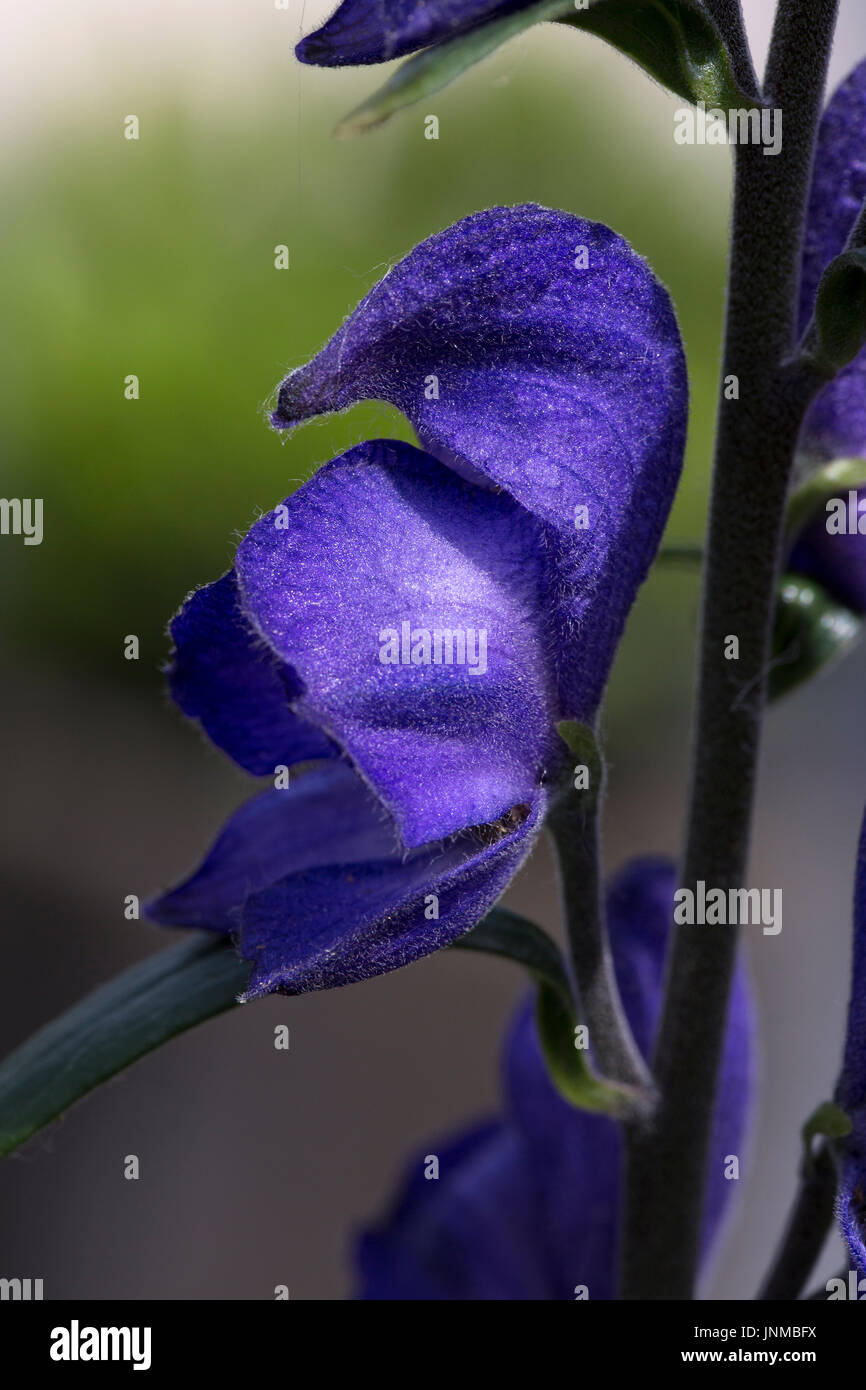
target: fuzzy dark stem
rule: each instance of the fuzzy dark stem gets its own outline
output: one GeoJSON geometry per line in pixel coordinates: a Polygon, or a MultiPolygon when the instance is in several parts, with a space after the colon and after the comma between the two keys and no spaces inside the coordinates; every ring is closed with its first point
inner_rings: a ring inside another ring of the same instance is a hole
{"type": "Polygon", "coordinates": [[[818,1149],[801,1178],[778,1251],[758,1295],[759,1300],[795,1300],[799,1297],[824,1245],[833,1217],[837,1175],[836,1166],[830,1146],[826,1143],[818,1149]]]}
{"type": "MultiPolygon", "coordinates": [[[[780,0],[765,80],[765,101],[783,110],[783,145],[777,156],[765,155],[758,143],[734,146],[734,198],[723,377],[738,379],[739,398],[721,391],[704,582],[700,658],[686,850],[681,884],[694,890],[698,880],[725,891],[742,885],[746,868],[787,491],[797,437],[805,410],[821,380],[805,366],[793,364],[803,227],[815,138],[838,0],[780,0]],[[738,637],[739,658],[724,657],[728,637],[738,637]]],[[[694,1295],[710,1128],[737,942],[736,928],[683,925],[675,929],[654,1063],[661,1102],[653,1119],[628,1129],[622,1296],[632,1299],[691,1299],[694,1295]]]]}

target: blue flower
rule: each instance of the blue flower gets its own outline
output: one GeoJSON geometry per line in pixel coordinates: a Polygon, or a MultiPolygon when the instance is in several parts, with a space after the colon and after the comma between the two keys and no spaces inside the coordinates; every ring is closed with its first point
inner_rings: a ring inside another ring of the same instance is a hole
{"type": "MultiPolygon", "coordinates": [[[[828,105],[819,128],[803,258],[799,326],[804,332],[811,318],[820,277],[830,261],[842,252],[866,197],[866,60],[841,84],[828,105]]],[[[809,410],[801,436],[800,449],[804,466],[809,470],[838,460],[866,459],[866,349],[821,390],[809,410]]],[[[858,613],[866,613],[866,538],[855,534],[828,534],[823,504],[799,537],[791,555],[789,569],[821,582],[836,599],[858,613]]],[[[858,490],[858,499],[866,500],[866,486],[858,490]]]]}
{"type": "Polygon", "coordinates": [[[277,783],[236,812],[197,872],[148,908],[155,920],[234,933],[253,969],[248,995],[332,987],[391,970],[452,942],[484,916],[533,847],[567,752],[555,729],[562,718],[592,722],[628,610],[655,554],[680,471],[685,427],[686,381],[680,341],[669,299],[644,263],[610,230],[565,214],[527,206],[478,214],[422,244],[379,283],[319,355],[284,381],[273,420],[280,429],[367,396],[395,401],[413,423],[424,448],[382,440],[358,446],[328,464],[250,530],[228,575],[192,595],[174,621],[170,684],[176,701],[243,769],[277,783]]]}
{"type": "MultiPolygon", "coordinates": [[[[359,1243],[360,1295],[367,1299],[469,1300],[474,1299],[574,1299],[581,1285],[591,1300],[615,1297],[615,1261],[622,1154],[621,1132],[611,1119],[575,1110],[554,1088],[546,1072],[530,1004],[520,1008],[506,1044],[504,1062],[505,1110],[500,1118],[476,1125],[456,1137],[428,1144],[410,1165],[396,1206],[381,1226],[365,1234],[359,1243]],[[432,1158],[438,1159],[438,1181],[428,1177],[432,1158]]],[[[664,861],[644,858],[629,865],[610,885],[608,911],[612,947],[623,1001],[639,1047],[647,1055],[659,1007],[665,948],[675,889],[674,869],[664,861]]],[[[718,1100],[709,1156],[702,1244],[706,1260],[736,1183],[724,1175],[731,1156],[741,1157],[751,1090],[751,1011],[745,973],[739,968],[731,1000],[718,1100]]]]}
{"type": "MultiPolygon", "coordinates": [[[[334,15],[316,31],[303,39],[295,48],[299,61],[320,66],[360,65],[387,61],[463,34],[492,20],[528,8],[536,0],[343,0],[334,15]]],[[[563,13],[569,10],[568,0],[563,0],[563,13]]]]}
{"type": "Polygon", "coordinates": [[[848,1115],[852,1123],[852,1132],[841,1146],[841,1155],[837,1214],[854,1266],[861,1276],[866,1276],[866,817],[864,817],[858,849],[854,902],[853,966],[845,1045],[842,1069],[835,1095],[836,1102],[848,1115]]]}

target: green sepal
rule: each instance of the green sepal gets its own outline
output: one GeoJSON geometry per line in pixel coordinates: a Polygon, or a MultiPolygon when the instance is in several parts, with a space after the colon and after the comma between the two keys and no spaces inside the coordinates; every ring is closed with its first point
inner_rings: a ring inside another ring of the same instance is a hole
{"type": "Polygon", "coordinates": [[[862,618],[835,600],[823,586],[811,579],[789,573],[782,577],[778,590],[773,640],[773,658],[768,681],[768,698],[777,700],[844,655],[861,634],[862,618]]]}
{"type": "Polygon", "coordinates": [[[679,96],[692,103],[703,101],[707,107],[724,109],[758,106],[757,93],[750,96],[743,93],[736,82],[722,38],[713,21],[698,0],[597,0],[586,11],[577,10],[561,21],[603,38],[638,64],[652,78],[679,96]]]}
{"type": "Polygon", "coordinates": [[[34,1034],[0,1064],[0,1156],[10,1153],[83,1096],[150,1051],[197,1024],[233,1007],[249,982],[250,964],[240,960],[227,937],[196,931],[175,945],[122,972],[34,1034]]]}
{"type": "Polygon", "coordinates": [[[866,341],[866,249],[860,248],[843,252],[831,261],[822,275],[817,291],[813,323],[806,337],[805,355],[819,370],[832,377],[855,358],[866,341]]]}

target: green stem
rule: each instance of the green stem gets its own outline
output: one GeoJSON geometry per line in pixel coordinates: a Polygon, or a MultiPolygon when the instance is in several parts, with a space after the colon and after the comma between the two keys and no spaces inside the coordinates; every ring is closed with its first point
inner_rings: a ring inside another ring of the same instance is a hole
{"type": "MultiPolygon", "coordinates": [[[[790,363],[795,344],[803,226],[815,139],[838,0],[783,0],[778,9],[768,64],[765,99],[784,112],[784,141],[778,156],[765,156],[760,145],[736,145],[733,223],[723,377],[737,376],[739,399],[720,399],[706,565],[688,831],[682,885],[693,888],[699,879],[722,891],[742,885],[746,869],[787,490],[800,423],[820,380],[806,367],[790,363]],[[739,660],[725,660],[726,639],[733,634],[739,639],[739,660]]],[[[623,1246],[623,1297],[634,1299],[690,1299],[694,1294],[710,1128],[737,942],[736,929],[686,925],[675,930],[654,1065],[661,1101],[652,1120],[631,1126],[627,1141],[627,1188],[623,1246]]]]}
{"type": "Polygon", "coordinates": [[[599,786],[590,797],[567,793],[550,814],[548,825],[556,847],[565,922],[581,1020],[588,1026],[590,1045],[600,1071],[610,1081],[649,1092],[651,1085],[649,1072],[632,1035],[619,995],[607,932],[604,908],[598,807],[602,798],[599,786]]]}

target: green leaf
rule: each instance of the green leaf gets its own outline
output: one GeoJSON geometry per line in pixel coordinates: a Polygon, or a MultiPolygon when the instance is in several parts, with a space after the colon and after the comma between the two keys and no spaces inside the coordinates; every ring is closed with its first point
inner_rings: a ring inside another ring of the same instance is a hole
{"type": "Polygon", "coordinates": [[[738,88],[720,33],[698,0],[597,0],[586,11],[577,10],[561,21],[603,38],[631,58],[653,78],[679,96],[694,104],[702,100],[708,107],[727,109],[757,105],[757,95],[747,96],[738,88]]]}
{"type": "Polygon", "coordinates": [[[90,1091],[162,1043],[201,1022],[232,1008],[248,983],[250,964],[240,960],[227,938],[197,931],[175,945],[124,971],[37,1032],[0,1064],[0,1155],[8,1154],[90,1091]]]}
{"type": "Polygon", "coordinates": [[[770,700],[777,700],[846,653],[859,636],[862,626],[861,618],[839,603],[818,582],[793,574],[786,574],[781,579],[778,593],[773,642],[773,663],[769,674],[768,691],[770,700]]]}
{"type": "Polygon", "coordinates": [[[806,354],[820,370],[832,376],[854,359],[866,340],[866,249],[861,248],[844,252],[831,261],[821,277],[817,292],[812,334],[807,333],[806,354]]]}
{"type": "Polygon", "coordinates": [[[687,100],[727,108],[755,104],[756,98],[746,98],[737,88],[718,29],[696,0],[588,0],[589,9],[576,14],[573,0],[538,0],[524,9],[495,19],[468,32],[426,49],[407,60],[379,90],[346,117],[333,132],[339,139],[356,135],[379,125],[400,109],[433,95],[506,42],[541,21],[558,20],[606,39],[638,63],[654,78],[687,100]]]}
{"type": "Polygon", "coordinates": [[[833,497],[866,484],[866,458],[843,458],[835,460],[812,471],[801,485],[793,492],[789,502],[786,517],[786,545],[789,550],[807,525],[820,513],[826,509],[826,502],[833,497]]]}
{"type": "MultiPolygon", "coordinates": [[[[247,986],[251,965],[239,959],[233,946],[225,937],[203,932],[189,932],[181,942],[124,971],[38,1031],[0,1064],[0,1157],[10,1153],[81,1098],[150,1051],[197,1024],[232,1008],[247,986]]],[[[559,1000],[559,1016],[571,1019],[571,990],[559,947],[541,928],[512,912],[497,907],[455,946],[501,955],[527,967],[546,997],[559,1000]]],[[[630,1096],[593,1078],[589,1069],[582,1089],[570,1081],[571,1096],[580,1093],[594,1110],[609,1106],[609,1113],[620,1113],[630,1096]]]]}
{"type": "Polygon", "coordinates": [[[339,138],[354,136],[382,123],[397,111],[437,92],[504,43],[539,22],[557,18],[570,8],[569,0],[538,0],[524,10],[494,20],[466,33],[422,51],[405,62],[377,92],[347,116],[336,128],[334,134],[339,138]]]}
{"type": "Polygon", "coordinates": [[[551,1078],[562,1096],[578,1108],[622,1119],[644,1109],[644,1096],[635,1089],[608,1082],[596,1074],[590,1063],[588,1049],[578,1046],[577,1023],[569,981],[560,950],[548,934],[531,921],[505,909],[495,908],[471,931],[456,941],[451,948],[477,950],[506,958],[525,967],[537,982],[536,1019],[542,1048],[551,1078]]]}

